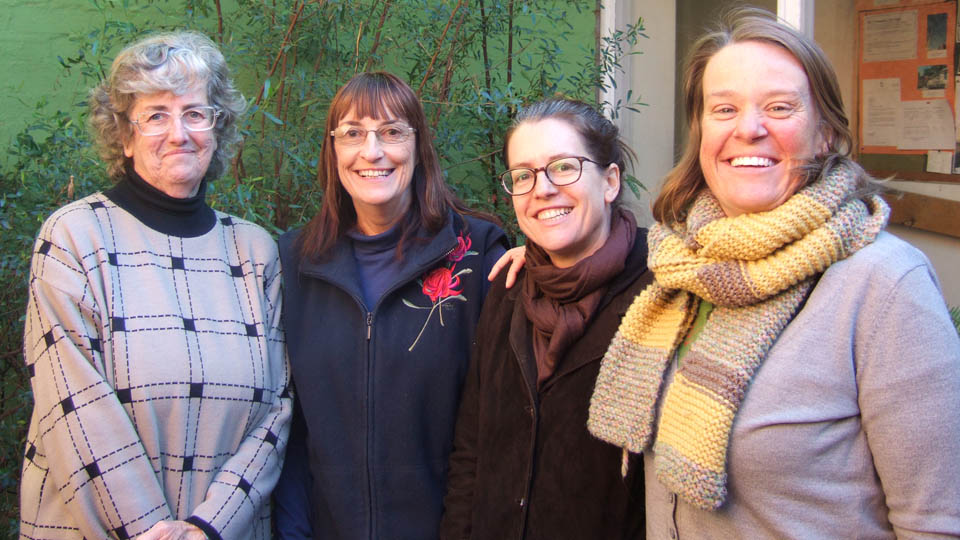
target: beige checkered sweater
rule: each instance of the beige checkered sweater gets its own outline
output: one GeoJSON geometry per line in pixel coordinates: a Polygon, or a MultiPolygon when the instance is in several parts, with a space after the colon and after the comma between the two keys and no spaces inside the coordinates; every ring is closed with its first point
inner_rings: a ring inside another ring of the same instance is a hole
{"type": "Polygon", "coordinates": [[[152,229],[100,193],[62,207],[45,222],[36,241],[31,270],[24,348],[35,404],[28,434],[21,484],[21,539],[135,538],[163,519],[189,520],[214,539],[269,539],[269,495],[279,474],[291,410],[288,370],[280,321],[281,278],[275,242],[257,225],[217,212],[212,229],[194,237],[173,236],[152,229]]]}

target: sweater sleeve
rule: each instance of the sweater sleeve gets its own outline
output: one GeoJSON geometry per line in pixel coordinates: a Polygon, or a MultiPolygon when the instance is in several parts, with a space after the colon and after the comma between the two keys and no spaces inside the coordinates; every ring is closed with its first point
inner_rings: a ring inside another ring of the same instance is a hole
{"type": "Polygon", "coordinates": [[[289,388],[290,375],[280,314],[282,297],[280,263],[274,247],[271,260],[264,270],[264,277],[267,312],[263,316],[267,334],[268,358],[272,398],[270,408],[249,431],[237,450],[223,465],[212,481],[203,502],[195,508],[186,521],[200,528],[211,539],[228,539],[245,537],[265,505],[269,504],[271,493],[280,475],[292,411],[292,394],[289,388]]]}
{"type": "Polygon", "coordinates": [[[889,520],[898,538],[960,537],[960,366],[960,343],[948,315],[934,276],[926,265],[919,265],[908,271],[882,296],[876,298],[875,307],[863,321],[866,331],[859,333],[854,350],[863,425],[885,495],[889,520]]]}
{"type": "Polygon", "coordinates": [[[133,424],[108,379],[103,359],[104,339],[110,339],[109,321],[104,321],[96,304],[96,275],[87,273],[80,260],[84,252],[66,232],[58,233],[45,227],[37,241],[32,262],[24,342],[24,352],[35,404],[27,446],[21,488],[21,528],[34,533],[30,537],[47,537],[52,531],[72,522],[86,538],[132,538],[171,515],[153,466],[133,424]],[[39,523],[40,509],[54,499],[61,500],[70,517],[58,523],[39,523]]]}

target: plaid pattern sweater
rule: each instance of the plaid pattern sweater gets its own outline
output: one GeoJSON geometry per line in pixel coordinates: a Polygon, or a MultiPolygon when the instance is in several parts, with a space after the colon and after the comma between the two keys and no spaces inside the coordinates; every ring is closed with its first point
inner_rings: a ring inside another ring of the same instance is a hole
{"type": "MultiPolygon", "coordinates": [[[[288,369],[280,320],[281,282],[276,242],[259,226],[212,210],[200,201],[207,223],[192,234],[167,234],[146,226],[164,212],[151,208],[136,217],[113,201],[130,200],[130,187],[122,184],[108,195],[95,194],[59,209],[44,224],[35,245],[31,270],[24,347],[35,403],[28,434],[21,483],[21,539],[134,538],[165,518],[186,520],[201,528],[210,538],[261,539],[270,538],[269,495],[279,475],[291,411],[288,369]]],[[[169,215],[179,228],[190,216],[169,215]]]]}

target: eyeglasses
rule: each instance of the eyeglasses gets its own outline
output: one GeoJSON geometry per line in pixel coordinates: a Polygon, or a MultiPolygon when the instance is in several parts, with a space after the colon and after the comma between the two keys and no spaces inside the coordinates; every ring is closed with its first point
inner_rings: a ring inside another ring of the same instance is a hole
{"type": "Polygon", "coordinates": [[[534,188],[538,172],[543,171],[548,181],[557,186],[569,185],[578,181],[582,174],[582,165],[584,161],[596,164],[598,163],[586,157],[567,157],[554,160],[539,168],[515,168],[501,173],[499,177],[504,189],[512,196],[518,196],[531,192],[534,188]]]}
{"type": "Polygon", "coordinates": [[[355,146],[363,144],[366,140],[369,132],[374,131],[380,143],[390,145],[403,143],[409,139],[410,135],[416,131],[415,128],[402,124],[393,124],[385,125],[375,130],[368,130],[361,127],[350,125],[342,126],[334,130],[330,131],[330,136],[334,138],[336,143],[346,146],[355,146]]]}
{"type": "MultiPolygon", "coordinates": [[[[201,106],[184,110],[180,115],[181,124],[189,131],[198,132],[211,130],[215,125],[221,111],[211,106],[201,106]]],[[[137,126],[138,131],[145,136],[155,136],[167,133],[172,124],[172,114],[164,111],[146,111],[138,114],[135,120],[129,121],[137,126]]]]}

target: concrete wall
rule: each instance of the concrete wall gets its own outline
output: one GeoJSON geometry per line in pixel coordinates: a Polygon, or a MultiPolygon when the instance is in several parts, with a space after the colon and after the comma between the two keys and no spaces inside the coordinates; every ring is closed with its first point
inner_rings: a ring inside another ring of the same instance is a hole
{"type": "Polygon", "coordinates": [[[640,2],[628,0],[617,0],[614,20],[618,29],[642,16],[648,39],[641,39],[636,48],[643,54],[629,56],[625,61],[626,74],[618,79],[616,99],[625,99],[627,89],[632,89],[633,95],[646,104],[639,113],[624,110],[617,122],[623,136],[637,155],[634,174],[644,185],[647,190],[638,200],[630,193],[624,194],[640,225],[648,225],[653,222],[649,209],[652,195],[657,192],[661,179],[673,167],[674,155],[673,139],[675,90],[674,79],[676,64],[674,57],[676,34],[676,10],[673,0],[662,0],[655,2],[640,2]]]}

